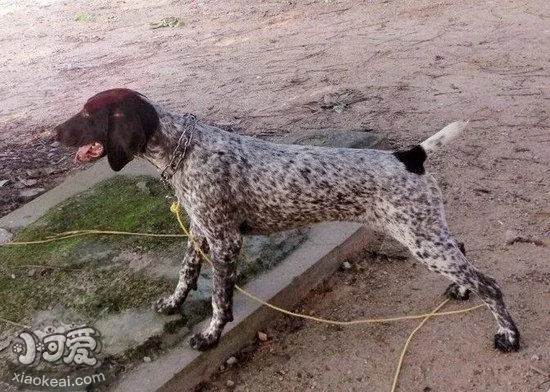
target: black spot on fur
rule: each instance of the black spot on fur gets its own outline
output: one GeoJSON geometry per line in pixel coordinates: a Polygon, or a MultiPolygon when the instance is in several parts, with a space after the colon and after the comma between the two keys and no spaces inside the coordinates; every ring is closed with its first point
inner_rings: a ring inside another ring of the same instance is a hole
{"type": "Polygon", "coordinates": [[[423,148],[419,144],[409,150],[403,151],[397,151],[392,154],[405,165],[408,171],[420,175],[425,174],[425,170],[423,164],[427,157],[426,153],[423,148]]]}

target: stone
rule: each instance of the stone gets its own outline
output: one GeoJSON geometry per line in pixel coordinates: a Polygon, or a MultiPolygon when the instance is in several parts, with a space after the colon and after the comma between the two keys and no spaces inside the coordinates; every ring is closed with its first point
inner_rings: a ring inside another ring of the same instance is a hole
{"type": "Polygon", "coordinates": [[[505,240],[506,244],[511,245],[515,243],[519,237],[518,233],[513,230],[506,230],[505,235],[505,240]]]}
{"type": "Polygon", "coordinates": [[[29,169],[31,170],[27,170],[26,173],[29,178],[35,178],[40,177],[41,173],[39,169],[29,169]]]}
{"type": "Polygon", "coordinates": [[[26,187],[30,187],[35,186],[38,182],[38,180],[34,179],[21,179],[20,182],[26,187]]]}
{"type": "Polygon", "coordinates": [[[229,357],[226,361],[226,363],[228,366],[232,366],[237,364],[238,362],[237,358],[233,356],[229,357]]]}

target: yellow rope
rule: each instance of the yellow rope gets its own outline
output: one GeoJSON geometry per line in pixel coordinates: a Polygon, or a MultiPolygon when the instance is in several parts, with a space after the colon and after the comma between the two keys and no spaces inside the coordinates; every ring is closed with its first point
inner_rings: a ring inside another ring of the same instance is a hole
{"type": "Polygon", "coordinates": [[[446,298],[446,300],[436,307],[431,313],[427,314],[424,318],[419,324],[410,334],[406,341],[398,362],[397,368],[395,374],[390,392],[395,392],[396,390],[399,377],[403,362],[408,346],[414,335],[430,318],[436,315],[442,315],[436,312],[443,307],[450,300],[446,298]]]}
{"type": "Polygon", "coordinates": [[[97,230],[77,230],[75,231],[69,231],[56,234],[50,236],[43,240],[27,241],[12,242],[0,244],[0,246],[18,246],[25,245],[42,244],[61,240],[76,237],[88,235],[122,235],[131,236],[154,237],[169,237],[176,238],[187,237],[183,234],[167,234],[145,233],[140,233],[119,231],[97,230]]]}

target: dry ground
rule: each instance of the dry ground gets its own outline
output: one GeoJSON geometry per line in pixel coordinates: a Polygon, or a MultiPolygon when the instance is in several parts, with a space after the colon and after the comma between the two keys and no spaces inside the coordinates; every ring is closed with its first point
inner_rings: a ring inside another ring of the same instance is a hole
{"type": "MultiPolygon", "coordinates": [[[[394,148],[417,143],[452,120],[470,118],[472,124],[460,140],[431,159],[429,167],[442,183],[450,226],[462,239],[473,262],[499,279],[523,335],[522,351],[504,356],[492,349],[493,320],[486,310],[430,321],[413,341],[400,382],[400,391],[547,391],[550,387],[550,269],[548,243],[550,232],[550,59],[550,4],[547,0],[482,2],[472,1],[300,1],[296,2],[192,1],[105,1],[0,1],[0,9],[0,146],[0,178],[11,182],[0,188],[3,214],[21,202],[17,187],[38,164],[73,169],[61,150],[47,138],[50,127],[79,109],[89,95],[118,85],[133,88],[162,103],[235,127],[239,132],[265,136],[306,129],[369,129],[385,132],[394,148]],[[185,27],[151,29],[148,24],[170,16],[181,17],[185,27]],[[505,240],[517,235],[528,240],[508,245],[505,240]]],[[[294,391],[388,391],[401,344],[416,322],[337,329],[318,324],[281,321],[266,327],[271,338],[254,352],[238,355],[244,359],[209,382],[203,390],[294,391]]],[[[339,319],[407,313],[435,307],[447,283],[400,254],[400,249],[390,242],[373,257],[353,261],[359,267],[336,275],[303,304],[304,311],[339,319]]],[[[36,186],[51,186],[59,172],[41,176],[36,186]]]]}

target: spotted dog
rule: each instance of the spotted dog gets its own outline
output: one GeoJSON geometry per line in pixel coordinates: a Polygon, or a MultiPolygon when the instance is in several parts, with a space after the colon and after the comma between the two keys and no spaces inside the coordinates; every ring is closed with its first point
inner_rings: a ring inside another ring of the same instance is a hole
{"type": "MultiPolygon", "coordinates": [[[[498,330],[494,338],[494,346],[505,353],[519,349],[520,334],[503,300],[501,290],[495,280],[476,269],[468,260],[446,223],[441,193],[434,178],[425,172],[423,164],[428,155],[456,137],[467,124],[463,122],[454,122],[410,150],[396,151],[364,150],[276,144],[224,131],[189,114],[178,115],[152,103],[141,94],[127,89],[114,89],[99,93],[88,100],[80,112],[55,129],[57,140],[68,146],[78,147],[75,160],[88,163],[106,155],[112,170],[119,171],[136,156],[147,160],[162,172],[162,177],[172,185],[176,196],[191,218],[191,234],[202,251],[210,253],[213,263],[213,315],[208,327],[191,338],[190,345],[197,350],[208,349],[217,343],[225,325],[233,320],[232,301],[236,275],[236,260],[242,244],[243,234],[267,234],[324,221],[343,221],[360,222],[389,235],[409,249],[413,256],[430,269],[453,281],[446,293],[453,298],[466,299],[471,290],[479,296],[496,318],[498,330]]],[[[173,294],[156,301],[155,310],[169,315],[178,312],[188,293],[196,288],[202,259],[190,239],[173,294]]]]}

